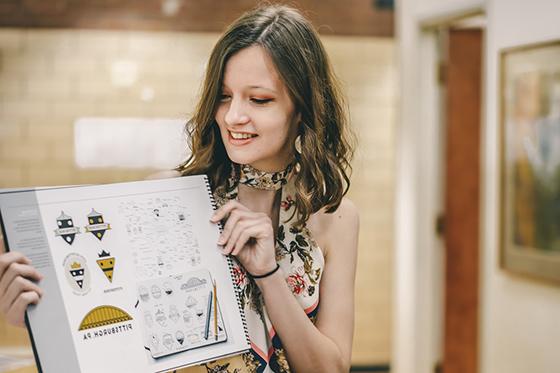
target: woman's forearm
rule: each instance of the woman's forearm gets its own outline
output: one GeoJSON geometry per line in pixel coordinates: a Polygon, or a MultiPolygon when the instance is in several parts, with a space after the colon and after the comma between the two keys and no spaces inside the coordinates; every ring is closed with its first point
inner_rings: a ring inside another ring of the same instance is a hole
{"type": "Polygon", "coordinates": [[[268,314],[276,333],[279,335],[291,368],[297,372],[348,372],[349,364],[343,357],[336,343],[319,331],[305,313],[290,290],[284,279],[284,274],[281,270],[268,277],[256,280],[257,284],[261,289],[268,314]]]}

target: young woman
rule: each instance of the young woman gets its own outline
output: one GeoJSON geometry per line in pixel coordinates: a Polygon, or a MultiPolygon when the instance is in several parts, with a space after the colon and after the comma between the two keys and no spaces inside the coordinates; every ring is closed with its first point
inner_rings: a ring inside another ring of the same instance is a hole
{"type": "MultiPolygon", "coordinates": [[[[218,41],[210,57],[200,101],[188,126],[192,156],[176,170],[179,175],[208,174],[219,206],[211,221],[223,223],[223,232],[219,240],[225,254],[236,258],[235,281],[241,288],[252,349],[243,355],[188,369],[183,372],[347,372],[350,365],[354,310],[354,285],[358,230],[358,214],[353,204],[344,197],[349,185],[348,169],[351,152],[347,138],[346,118],[341,96],[322,44],[309,22],[298,11],[282,6],[267,6],[247,13],[232,24],[218,41]]],[[[39,301],[41,290],[35,283],[41,276],[22,255],[14,252],[0,256],[0,308],[10,323],[21,324],[26,306],[39,301]]]]}

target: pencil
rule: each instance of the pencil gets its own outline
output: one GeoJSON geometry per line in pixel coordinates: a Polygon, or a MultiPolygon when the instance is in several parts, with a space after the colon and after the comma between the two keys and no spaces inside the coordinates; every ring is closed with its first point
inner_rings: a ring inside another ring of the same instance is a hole
{"type": "Polygon", "coordinates": [[[214,333],[215,339],[217,342],[218,338],[218,324],[217,305],[217,289],[215,280],[213,280],[213,286],[214,314],[214,333]]]}
{"type": "Polygon", "coordinates": [[[211,290],[208,297],[208,304],[206,317],[206,321],[204,338],[207,339],[208,339],[209,330],[210,324],[210,312],[211,314],[213,295],[211,290]]]}

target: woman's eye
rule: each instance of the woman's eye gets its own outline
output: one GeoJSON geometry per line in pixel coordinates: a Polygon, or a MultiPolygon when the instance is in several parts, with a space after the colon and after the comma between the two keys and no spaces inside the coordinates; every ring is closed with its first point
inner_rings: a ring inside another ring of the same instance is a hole
{"type": "Polygon", "coordinates": [[[221,94],[219,97],[220,102],[225,102],[229,100],[230,98],[230,96],[225,94],[221,94]]]}
{"type": "Polygon", "coordinates": [[[263,105],[268,103],[272,101],[272,99],[266,98],[268,99],[264,99],[252,98],[251,101],[259,105],[263,105]]]}

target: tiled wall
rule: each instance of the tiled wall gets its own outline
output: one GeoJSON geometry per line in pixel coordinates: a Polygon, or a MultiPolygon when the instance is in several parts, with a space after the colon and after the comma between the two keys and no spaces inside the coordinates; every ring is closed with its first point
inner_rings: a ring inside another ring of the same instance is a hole
{"type": "Polygon", "coordinates": [[[353,165],[354,169],[349,197],[358,206],[360,213],[360,235],[356,295],[356,323],[353,354],[353,364],[390,363],[391,351],[391,330],[393,219],[394,181],[394,142],[396,102],[396,63],[393,53],[393,41],[389,39],[334,37],[324,38],[327,50],[332,59],[336,71],[343,83],[350,107],[351,123],[358,139],[358,145],[353,165]]]}
{"type": "MultiPolygon", "coordinates": [[[[86,116],[162,118],[186,118],[195,100],[206,60],[217,34],[153,33],[130,32],[2,29],[0,33],[0,187],[112,182],[141,179],[155,171],[144,169],[78,169],[74,163],[73,123],[77,118],[86,116]],[[119,61],[136,64],[138,72],[136,82],[123,87],[112,75],[114,63],[119,61]],[[141,97],[147,89],[154,93],[151,101],[141,97]]],[[[393,212],[393,178],[395,93],[396,83],[393,40],[355,37],[324,37],[324,42],[348,94],[352,122],[359,139],[350,198],[359,206],[361,214],[361,233],[356,295],[356,328],[353,360],[355,364],[388,363],[390,358],[391,284],[393,212]]],[[[0,320],[0,345],[28,344],[25,332],[8,326],[0,320]]]]}
{"type": "Polygon", "coordinates": [[[217,35],[210,34],[148,33],[103,32],[97,31],[40,31],[2,30],[0,34],[0,176],[0,186],[44,185],[117,181],[141,178],[152,171],[108,170],[78,170],[74,167],[73,122],[81,116],[154,117],[182,118],[186,117],[199,85],[206,57],[217,35]],[[130,86],[115,86],[112,76],[113,65],[121,61],[130,61],[137,64],[137,81],[130,86]],[[148,103],[140,98],[144,88],[152,88],[154,99],[148,103]]]}

